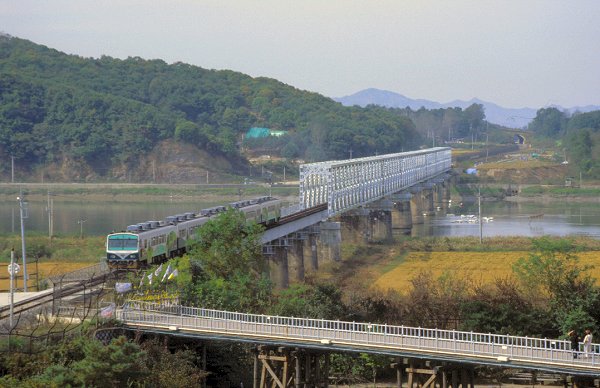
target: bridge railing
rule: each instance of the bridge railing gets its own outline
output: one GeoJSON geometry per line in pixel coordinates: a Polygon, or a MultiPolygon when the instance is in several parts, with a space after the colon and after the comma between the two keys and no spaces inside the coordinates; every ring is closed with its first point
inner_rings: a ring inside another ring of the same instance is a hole
{"type": "Polygon", "coordinates": [[[174,305],[165,305],[153,303],[131,301],[126,303],[118,313],[118,318],[127,323],[142,323],[147,325],[182,328],[222,333],[233,333],[264,337],[338,342],[353,346],[368,346],[373,345],[386,347],[438,352],[450,352],[467,356],[487,356],[565,364],[598,368],[600,364],[600,345],[594,343],[588,359],[582,352],[576,351],[578,358],[573,357],[574,351],[570,349],[570,342],[564,340],[526,337],[472,332],[357,322],[251,314],[174,305]]]}

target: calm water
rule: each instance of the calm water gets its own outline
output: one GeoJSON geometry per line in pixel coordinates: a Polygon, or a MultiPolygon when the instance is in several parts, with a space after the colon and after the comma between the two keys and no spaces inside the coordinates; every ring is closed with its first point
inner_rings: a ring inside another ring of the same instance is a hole
{"type": "MultiPolygon", "coordinates": [[[[582,235],[600,238],[600,203],[568,203],[564,201],[559,201],[544,203],[520,203],[499,201],[499,202],[482,202],[482,217],[493,217],[492,221],[482,223],[482,236],[526,236],[533,237],[547,235],[561,236],[576,235],[582,235]]],[[[461,216],[478,215],[478,205],[474,203],[463,206],[454,206],[449,209],[448,214],[439,213],[432,217],[428,218],[424,224],[413,226],[412,236],[480,236],[480,223],[471,223],[461,222],[461,216]]]]}
{"type": "MultiPolygon", "coordinates": [[[[494,217],[492,222],[483,223],[483,236],[510,235],[532,236],[553,235],[585,235],[600,238],[600,203],[570,203],[556,201],[551,203],[482,202],[482,214],[486,217],[494,217]],[[531,220],[530,216],[545,214],[542,218],[531,220]]],[[[54,234],[79,234],[81,225],[78,221],[83,220],[83,234],[88,235],[105,235],[114,230],[122,230],[128,225],[150,220],[162,220],[167,216],[191,211],[197,213],[200,209],[221,204],[199,200],[195,202],[176,200],[160,202],[131,203],[63,201],[57,197],[54,202],[54,234]]],[[[426,219],[424,224],[413,226],[412,236],[479,236],[479,224],[457,223],[461,215],[478,215],[477,203],[451,207],[448,215],[439,213],[426,219]]],[[[25,224],[26,232],[48,233],[48,218],[45,201],[30,201],[28,206],[29,214],[25,224]]],[[[19,211],[17,202],[2,201],[0,205],[0,233],[20,233],[19,211]]]]}
{"type": "MultiPolygon", "coordinates": [[[[83,235],[105,235],[110,232],[124,229],[129,225],[151,220],[162,220],[167,216],[188,212],[198,212],[202,209],[220,204],[213,202],[186,202],[176,201],[133,203],[107,202],[96,201],[92,202],[61,201],[55,197],[54,204],[54,235],[79,234],[83,225],[83,235]]],[[[29,201],[28,206],[28,217],[25,222],[26,232],[48,233],[48,224],[47,201],[29,201]]],[[[20,220],[18,202],[12,203],[0,202],[0,233],[20,233],[20,220]]]]}

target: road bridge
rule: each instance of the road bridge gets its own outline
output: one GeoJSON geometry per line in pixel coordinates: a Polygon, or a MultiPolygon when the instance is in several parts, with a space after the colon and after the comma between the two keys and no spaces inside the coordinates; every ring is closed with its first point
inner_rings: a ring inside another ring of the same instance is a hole
{"type": "MultiPolygon", "coordinates": [[[[130,301],[117,311],[117,317],[125,327],[133,330],[173,335],[251,343],[296,349],[309,349],[328,353],[343,352],[356,352],[388,355],[400,358],[425,359],[443,363],[452,363],[462,365],[486,365],[504,368],[537,370],[573,376],[594,378],[600,376],[600,345],[595,345],[589,355],[579,352],[576,359],[568,341],[505,335],[380,324],[251,314],[172,305],[165,305],[130,301]]],[[[302,373],[299,365],[296,376],[302,373]]]]}

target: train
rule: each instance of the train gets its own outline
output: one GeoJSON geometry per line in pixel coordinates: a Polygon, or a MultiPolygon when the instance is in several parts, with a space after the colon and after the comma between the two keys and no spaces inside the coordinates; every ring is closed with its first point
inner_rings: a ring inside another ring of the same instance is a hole
{"type": "Polygon", "coordinates": [[[230,208],[237,209],[244,214],[247,222],[254,222],[268,226],[278,221],[281,216],[281,209],[284,204],[282,200],[269,196],[265,196],[252,199],[234,202],[224,206],[219,206],[203,209],[197,212],[188,212],[167,217],[161,221],[149,221],[127,226],[126,231],[108,234],[106,241],[106,259],[110,269],[137,269],[144,268],[152,264],[159,264],[171,258],[181,256],[186,253],[189,242],[195,238],[197,229],[211,219],[230,208]]]}

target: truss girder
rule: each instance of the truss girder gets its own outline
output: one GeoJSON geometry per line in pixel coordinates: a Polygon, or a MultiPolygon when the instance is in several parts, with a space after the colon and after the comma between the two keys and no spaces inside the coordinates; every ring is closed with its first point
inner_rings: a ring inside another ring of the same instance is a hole
{"type": "Polygon", "coordinates": [[[328,215],[331,216],[376,200],[409,187],[420,182],[430,179],[450,169],[451,165],[451,149],[446,147],[439,147],[430,149],[339,161],[332,161],[300,165],[300,203],[302,210],[324,203],[328,203],[328,215]]]}

